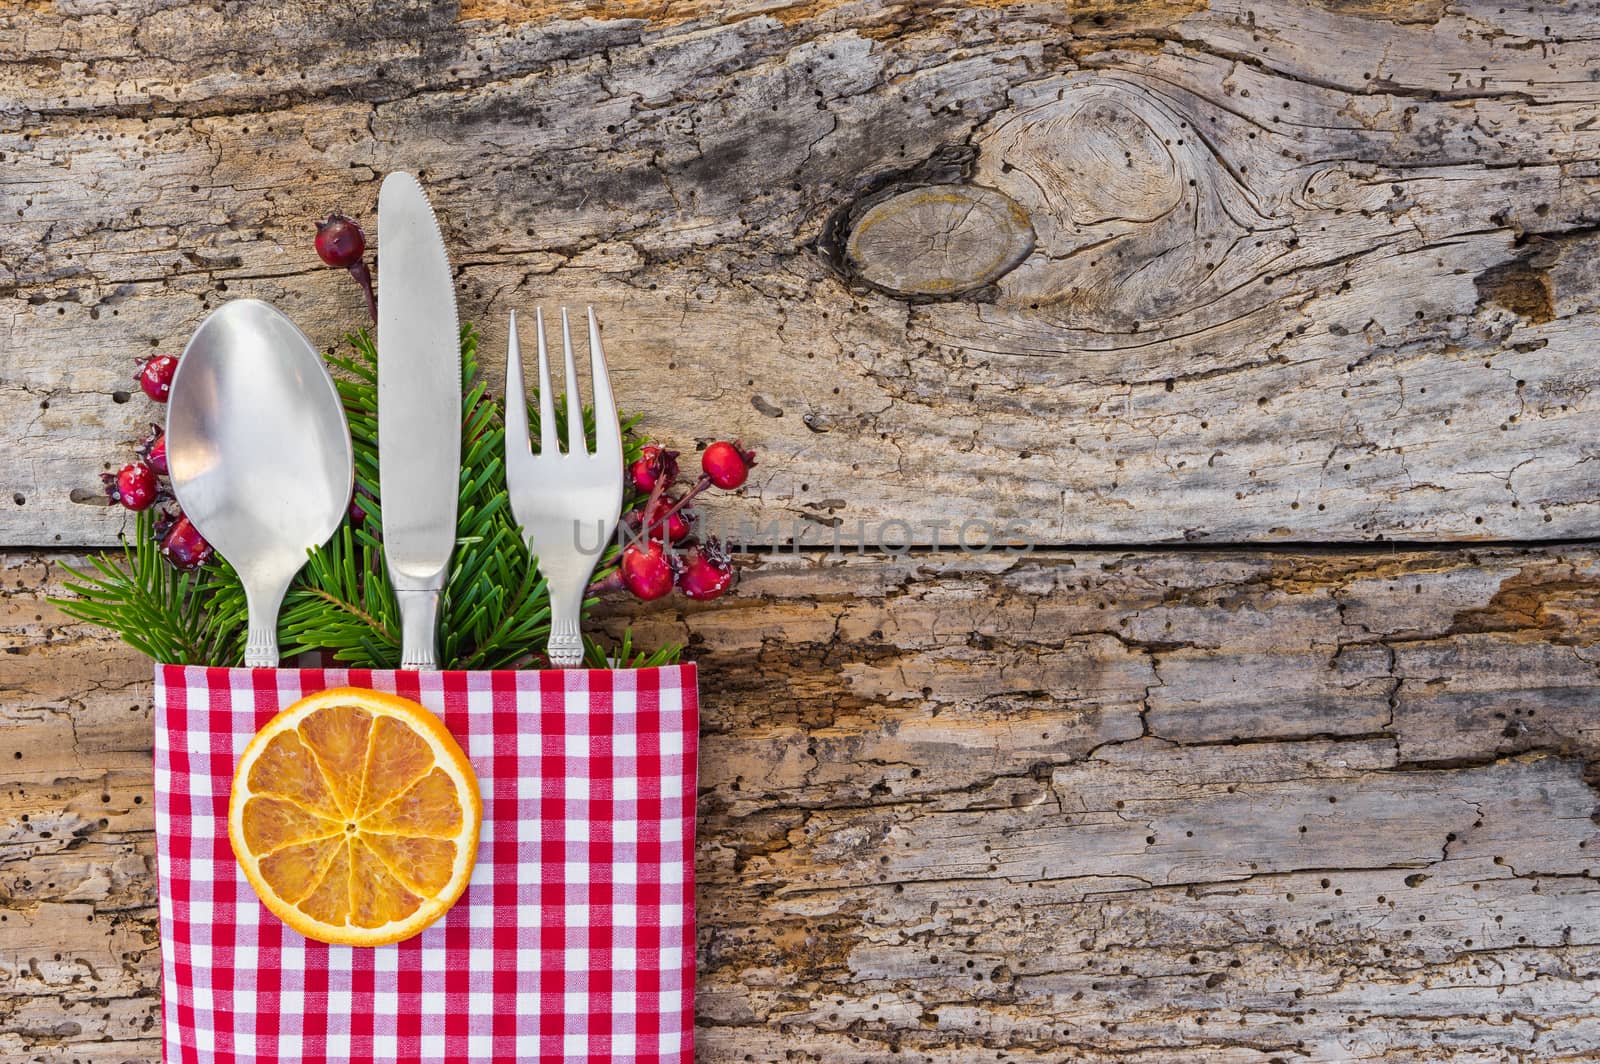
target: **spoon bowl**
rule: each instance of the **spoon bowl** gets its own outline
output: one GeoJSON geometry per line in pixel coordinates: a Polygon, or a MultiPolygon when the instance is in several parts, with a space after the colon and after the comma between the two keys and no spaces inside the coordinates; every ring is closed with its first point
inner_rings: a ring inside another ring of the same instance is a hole
{"type": "Polygon", "coordinates": [[[287,588],[313,549],[326,542],[344,518],[353,490],[353,453],[347,422],[335,385],[317,349],[287,316],[263,301],[242,298],[222,305],[203,321],[185,348],[171,385],[166,435],[170,479],[179,504],[199,532],[238,572],[246,593],[249,619],[245,666],[270,667],[278,665],[277,618],[287,588]]]}

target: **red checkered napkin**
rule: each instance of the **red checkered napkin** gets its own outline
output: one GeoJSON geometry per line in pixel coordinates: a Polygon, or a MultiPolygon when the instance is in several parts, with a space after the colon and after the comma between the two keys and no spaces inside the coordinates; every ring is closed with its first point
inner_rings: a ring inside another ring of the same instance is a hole
{"type": "Polygon", "coordinates": [[[158,666],[156,673],[155,802],[159,864],[165,1061],[170,1062],[469,1061],[648,1061],[687,1064],[693,1058],[693,834],[698,714],[694,665],[639,670],[422,673],[360,670],[259,670],[158,666]],[[440,921],[407,942],[376,948],[333,946],[307,940],[267,912],[238,868],[227,837],[227,806],[236,759],[261,725],[302,695],[346,684],[412,697],[440,715],[471,760],[481,784],[484,813],[477,863],[466,893],[440,921]]]}

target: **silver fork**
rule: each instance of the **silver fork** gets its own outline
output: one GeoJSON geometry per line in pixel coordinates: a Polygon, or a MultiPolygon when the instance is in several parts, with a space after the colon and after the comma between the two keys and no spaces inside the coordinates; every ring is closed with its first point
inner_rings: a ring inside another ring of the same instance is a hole
{"type": "Polygon", "coordinates": [[[516,313],[511,314],[506,376],[506,473],[511,507],[548,586],[552,618],[546,652],[553,666],[571,667],[581,663],[583,651],[579,622],[582,601],[594,569],[616,530],[623,496],[622,442],[618,417],[594,312],[588,308],[591,373],[597,437],[593,454],[588,449],[566,308],[561,309],[566,388],[567,434],[565,454],[558,449],[555,410],[542,312],[536,311],[540,437],[538,454],[532,453],[516,313]]]}

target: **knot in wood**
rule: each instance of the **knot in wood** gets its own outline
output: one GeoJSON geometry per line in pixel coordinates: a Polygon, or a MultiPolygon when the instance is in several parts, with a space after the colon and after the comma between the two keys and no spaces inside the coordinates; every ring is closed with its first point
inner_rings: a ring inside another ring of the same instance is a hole
{"type": "Polygon", "coordinates": [[[951,297],[989,285],[1021,263],[1034,249],[1035,235],[1027,213],[1011,198],[993,189],[967,185],[930,185],[907,190],[878,201],[858,216],[849,234],[845,252],[851,271],[867,283],[893,294],[937,298],[951,297]]]}

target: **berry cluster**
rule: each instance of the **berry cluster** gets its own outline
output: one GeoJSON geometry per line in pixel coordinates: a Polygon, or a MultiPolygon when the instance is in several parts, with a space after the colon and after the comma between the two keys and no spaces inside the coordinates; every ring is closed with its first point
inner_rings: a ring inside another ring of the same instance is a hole
{"type": "Polygon", "coordinates": [[[700,543],[693,537],[698,515],[686,506],[711,486],[730,491],[744,485],[756,455],[738,443],[719,441],[708,446],[701,456],[702,474],[687,491],[674,497],[670,492],[679,479],[678,452],[649,444],[627,472],[632,487],[646,496],[643,502],[624,517],[627,540],[614,581],[645,602],[665,596],[675,586],[689,598],[702,601],[716,598],[733,584],[734,574],[730,557],[713,536],[700,543]]]}
{"type": "MultiPolygon", "coordinates": [[[[152,423],[150,432],[138,449],[139,458],[123,467],[115,474],[105,473],[102,477],[108,497],[132,511],[143,511],[159,504],[155,526],[163,557],[178,570],[192,570],[202,565],[212,556],[213,550],[177,506],[170,491],[159,479],[168,474],[166,443],[161,427],[152,423]]],[[[153,402],[167,402],[178,361],[173,356],[159,355],[148,359],[136,376],[142,390],[153,402]]]]}

